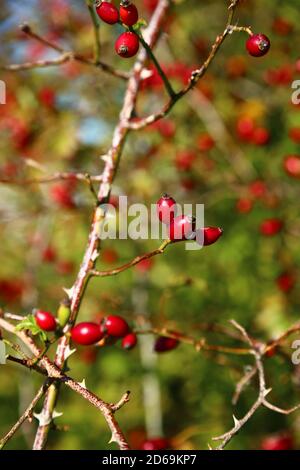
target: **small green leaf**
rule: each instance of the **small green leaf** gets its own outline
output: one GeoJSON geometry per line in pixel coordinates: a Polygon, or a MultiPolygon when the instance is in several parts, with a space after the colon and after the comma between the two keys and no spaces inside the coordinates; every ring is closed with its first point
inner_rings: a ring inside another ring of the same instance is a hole
{"type": "Polygon", "coordinates": [[[47,341],[47,336],[45,332],[37,325],[34,315],[31,314],[26,317],[20,322],[16,325],[16,330],[19,331],[26,330],[30,331],[32,335],[37,336],[39,336],[42,341],[45,342],[47,341]]]}
{"type": "Polygon", "coordinates": [[[138,32],[142,27],[146,27],[147,25],[147,21],[145,19],[141,18],[140,18],[134,26],[133,24],[133,30],[138,32]]]}

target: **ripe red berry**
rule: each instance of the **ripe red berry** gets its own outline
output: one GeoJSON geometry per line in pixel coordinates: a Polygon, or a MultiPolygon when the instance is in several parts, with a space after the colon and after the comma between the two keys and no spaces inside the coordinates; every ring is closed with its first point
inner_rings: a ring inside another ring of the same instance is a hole
{"type": "MultiPolygon", "coordinates": [[[[203,234],[203,246],[208,246],[213,244],[220,238],[223,233],[222,229],[218,227],[204,227],[206,228],[199,229],[203,234]]],[[[197,234],[198,230],[196,233],[196,237],[197,239],[197,234]]]]}
{"type": "Polygon", "coordinates": [[[53,331],[55,330],[57,325],[56,322],[55,317],[49,312],[38,310],[35,315],[37,325],[43,330],[46,331],[53,331]]]}
{"type": "Polygon", "coordinates": [[[176,214],[176,202],[172,197],[167,194],[165,194],[156,202],[157,208],[157,213],[160,221],[165,224],[169,225],[170,223],[174,218],[176,214]]]}
{"type": "Polygon", "coordinates": [[[160,437],[153,437],[155,438],[148,439],[143,442],[141,448],[141,450],[153,451],[156,450],[164,450],[169,448],[169,442],[166,438],[160,437]]]}
{"type": "Polygon", "coordinates": [[[255,123],[253,119],[249,117],[243,117],[238,119],[236,126],[236,131],[239,138],[243,141],[248,142],[252,140],[255,129],[255,123]]]}
{"type": "Polygon", "coordinates": [[[285,157],[283,164],[285,172],[290,176],[295,178],[299,178],[300,176],[300,156],[296,155],[289,155],[285,157]]]}
{"type": "Polygon", "coordinates": [[[300,142],[300,127],[294,127],[290,129],[288,134],[290,139],[296,143],[299,144],[300,142]]]}
{"type": "Polygon", "coordinates": [[[203,133],[198,138],[197,144],[200,151],[202,152],[206,152],[210,150],[215,146],[215,142],[213,138],[209,135],[211,134],[203,133]]]}
{"type": "Polygon", "coordinates": [[[99,5],[100,6],[96,6],[96,10],[99,17],[105,22],[112,25],[113,24],[117,23],[119,20],[119,14],[118,10],[112,3],[105,1],[101,1],[99,5]]]}
{"type": "Polygon", "coordinates": [[[250,213],[253,207],[253,203],[251,199],[247,198],[240,198],[236,203],[236,210],[240,213],[245,214],[250,213]]]}
{"type": "Polygon", "coordinates": [[[177,153],[175,158],[175,162],[176,168],[180,171],[188,171],[192,168],[193,164],[196,159],[197,155],[196,154],[193,150],[184,150],[177,153]]]}
{"type": "Polygon", "coordinates": [[[267,191],[267,188],[265,182],[261,180],[256,180],[249,184],[249,191],[251,195],[255,198],[261,198],[265,196],[267,191]]]}
{"type": "Polygon", "coordinates": [[[283,435],[279,434],[278,435],[274,435],[268,436],[264,438],[261,444],[261,449],[264,450],[274,451],[281,450],[292,450],[294,446],[293,438],[289,435],[281,434],[283,435]]]}
{"type": "Polygon", "coordinates": [[[122,343],[122,348],[124,349],[128,349],[128,350],[132,349],[136,346],[137,342],[137,337],[135,333],[129,333],[123,338],[122,343]]]}
{"type": "Polygon", "coordinates": [[[184,240],[190,240],[194,239],[195,235],[195,219],[190,216],[181,215],[174,218],[171,222],[169,226],[169,237],[172,242],[176,242],[184,240]]]}
{"type": "Polygon", "coordinates": [[[279,289],[283,292],[287,293],[291,290],[292,290],[295,284],[295,279],[293,275],[291,273],[285,272],[286,273],[282,273],[277,279],[276,282],[279,289]]]}
{"type": "Polygon", "coordinates": [[[262,127],[257,127],[254,131],[252,138],[253,143],[258,146],[262,146],[267,144],[270,140],[270,134],[269,132],[266,128],[262,127]]]}
{"type": "Polygon", "coordinates": [[[128,26],[133,26],[138,20],[138,11],[135,5],[131,3],[127,0],[123,0],[120,5],[120,19],[122,23],[128,26]]]}
{"type": "Polygon", "coordinates": [[[115,45],[115,49],[118,55],[119,55],[124,58],[129,58],[133,56],[138,52],[139,46],[139,40],[138,35],[132,32],[125,32],[120,35],[116,41],[115,45]]]}
{"type": "Polygon", "coordinates": [[[275,218],[271,218],[263,221],[260,226],[260,231],[262,235],[267,236],[273,236],[280,232],[283,227],[283,224],[282,220],[275,218]]]}
{"type": "Polygon", "coordinates": [[[270,47],[270,41],[268,37],[263,34],[252,34],[248,39],[246,43],[246,47],[248,52],[251,56],[258,57],[264,56],[269,51],[270,47]]]}
{"type": "Polygon", "coordinates": [[[126,320],[119,316],[115,315],[109,315],[108,317],[104,318],[101,324],[101,328],[104,333],[110,336],[116,337],[118,338],[125,337],[129,331],[129,327],[126,321],[126,320]]]}
{"type": "Polygon", "coordinates": [[[71,331],[71,337],[74,343],[86,346],[91,345],[96,343],[102,339],[103,335],[99,326],[99,324],[91,322],[82,322],[74,326],[71,331]]]}
{"type": "Polygon", "coordinates": [[[179,345],[179,341],[175,338],[165,337],[166,336],[161,336],[156,339],[156,340],[154,344],[154,351],[158,353],[160,353],[170,351],[174,349],[179,345]]]}

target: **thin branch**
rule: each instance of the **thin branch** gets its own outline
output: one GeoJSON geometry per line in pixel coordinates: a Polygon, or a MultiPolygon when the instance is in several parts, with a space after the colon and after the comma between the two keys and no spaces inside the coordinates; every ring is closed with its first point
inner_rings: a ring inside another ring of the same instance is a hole
{"type": "Polygon", "coordinates": [[[35,407],[41,398],[46,392],[52,381],[48,379],[39,390],[33,399],[24,412],[18,420],[10,430],[0,441],[0,449],[3,449],[6,444],[14,435],[24,422],[31,417],[33,411],[35,407]]]}
{"type": "Polygon", "coordinates": [[[26,62],[22,64],[16,64],[4,65],[0,66],[1,71],[2,70],[11,71],[18,71],[31,69],[38,68],[43,68],[65,64],[65,63],[70,61],[73,58],[71,53],[63,53],[62,55],[55,59],[49,60],[41,60],[33,62],[26,62]]]}
{"type": "Polygon", "coordinates": [[[203,64],[199,69],[194,70],[191,74],[188,84],[173,96],[169,100],[160,111],[141,119],[128,122],[128,127],[133,130],[139,130],[163,118],[171,111],[175,104],[191,90],[205,74],[220,48],[227,37],[229,35],[234,32],[236,27],[232,25],[234,14],[240,0],[237,0],[232,2],[229,8],[229,13],[227,22],[224,30],[222,34],[218,35],[207,58],[203,64]]]}
{"type": "Polygon", "coordinates": [[[70,181],[75,180],[89,182],[88,180],[96,182],[101,182],[102,178],[102,175],[96,176],[92,176],[85,173],[67,172],[57,172],[52,175],[47,176],[39,178],[25,179],[18,179],[4,178],[0,177],[0,184],[7,184],[24,186],[34,184],[45,184],[54,182],[64,180],[70,181]]]}
{"type": "MultiPolygon", "coordinates": [[[[98,68],[107,73],[119,78],[126,80],[128,80],[129,76],[126,72],[119,70],[115,69],[110,65],[104,62],[99,60],[96,62],[93,60],[87,58],[77,52],[67,51],[60,46],[53,42],[45,38],[33,31],[31,27],[27,24],[23,24],[20,28],[26,35],[39,42],[45,46],[54,50],[62,54],[68,55],[73,59],[81,63],[92,66],[98,68]]],[[[34,68],[36,63],[32,63],[32,67],[27,68],[34,68]]]]}
{"type": "Polygon", "coordinates": [[[94,36],[94,63],[99,65],[101,48],[100,37],[100,26],[98,17],[95,11],[94,2],[93,0],[86,0],[87,5],[91,18],[93,24],[94,36]]]}
{"type": "Polygon", "coordinates": [[[164,252],[166,248],[171,242],[170,240],[166,240],[158,249],[154,250],[143,255],[140,255],[136,257],[130,262],[123,265],[117,268],[107,271],[100,271],[93,269],[90,271],[90,275],[93,276],[100,277],[104,277],[116,275],[138,264],[143,261],[151,258],[164,252]]]}
{"type": "MultiPolygon", "coordinates": [[[[97,194],[98,204],[93,215],[92,222],[90,229],[88,242],[78,275],[76,280],[70,291],[70,299],[71,303],[70,307],[71,313],[68,327],[69,329],[76,320],[82,299],[90,277],[90,272],[94,269],[96,260],[99,253],[101,232],[106,215],[101,205],[109,200],[112,184],[116,175],[123,148],[129,131],[127,124],[134,111],[142,73],[147,57],[146,51],[143,48],[138,55],[128,82],[120,115],[119,121],[115,129],[112,141],[111,147],[105,157],[105,166],[102,175],[102,181],[97,194]]],[[[154,12],[147,28],[144,32],[145,39],[151,48],[155,44],[159,35],[160,28],[166,14],[170,1],[168,0],[159,0],[158,4],[154,12]]],[[[60,369],[64,367],[66,362],[66,355],[70,340],[67,334],[60,341],[56,352],[55,363],[60,369]]],[[[46,444],[50,425],[38,428],[36,439],[35,449],[43,449],[46,444]]],[[[52,417],[54,405],[58,395],[58,389],[53,383],[53,397],[46,396],[43,411],[52,417]]]]}
{"type": "MultiPolygon", "coordinates": [[[[147,43],[143,37],[143,36],[140,32],[138,33],[140,40],[140,41],[143,46],[146,50],[149,57],[153,63],[156,68],[158,73],[162,79],[163,81],[168,94],[171,99],[175,99],[176,98],[176,94],[170,82],[159,63],[151,48],[147,43]]],[[[132,30],[131,27],[130,30],[132,30]]]]}

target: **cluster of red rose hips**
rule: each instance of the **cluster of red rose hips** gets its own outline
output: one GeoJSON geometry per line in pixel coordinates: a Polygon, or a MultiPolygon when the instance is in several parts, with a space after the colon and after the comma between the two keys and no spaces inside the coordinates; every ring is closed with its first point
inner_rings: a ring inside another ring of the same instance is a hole
{"type": "MultiPolygon", "coordinates": [[[[119,316],[115,315],[107,315],[100,323],[92,322],[81,322],[75,325],[71,330],[71,338],[74,343],[84,346],[89,346],[97,343],[104,338],[108,338],[112,340],[123,339],[121,344],[123,349],[131,349],[137,344],[137,338],[136,334],[132,332],[126,320],[119,316]]],[[[39,310],[37,310],[35,314],[36,323],[42,330],[47,332],[56,331],[58,327],[58,323],[55,317],[50,312],[39,310]]]]}
{"type": "MultiPolygon", "coordinates": [[[[138,20],[138,11],[135,5],[128,0],[121,0],[119,11],[112,3],[105,1],[100,1],[102,0],[96,2],[96,11],[99,17],[106,23],[112,25],[118,23],[120,23],[128,27],[134,26],[138,20]]],[[[115,43],[115,50],[117,54],[123,58],[129,58],[134,56],[138,52],[139,46],[139,38],[137,34],[132,31],[126,31],[118,37],[115,43]]]]}
{"type": "Polygon", "coordinates": [[[160,221],[168,226],[168,237],[173,243],[175,242],[187,240],[194,240],[203,239],[203,245],[206,246],[213,244],[219,239],[223,232],[221,228],[217,227],[206,227],[196,230],[196,222],[195,218],[187,215],[182,215],[176,216],[177,208],[176,202],[170,195],[164,194],[157,202],[157,213],[160,221]],[[201,230],[201,237],[197,238],[201,230]]]}

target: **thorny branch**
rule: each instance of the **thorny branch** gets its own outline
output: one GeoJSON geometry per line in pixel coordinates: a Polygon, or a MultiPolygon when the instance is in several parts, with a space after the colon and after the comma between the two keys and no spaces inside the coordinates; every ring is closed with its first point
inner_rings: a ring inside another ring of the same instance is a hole
{"type": "Polygon", "coordinates": [[[225,447],[240,430],[250,419],[261,406],[264,406],[273,411],[283,414],[289,414],[300,408],[300,404],[295,406],[292,408],[285,410],[275,406],[266,400],[266,396],[271,392],[272,388],[267,388],[263,363],[262,358],[263,354],[250,337],[244,328],[235,321],[231,320],[232,325],[239,331],[240,331],[251,348],[251,354],[254,356],[259,383],[259,391],[257,399],[243,418],[237,419],[233,414],[234,426],[229,431],[220,436],[214,437],[211,440],[218,441],[222,441],[221,444],[214,450],[223,450],[225,447]]]}
{"type": "MultiPolygon", "coordinates": [[[[141,80],[141,76],[147,57],[145,50],[141,50],[134,65],[133,70],[130,76],[124,98],[123,106],[120,115],[119,122],[115,129],[110,150],[104,158],[105,164],[104,170],[102,174],[102,181],[97,195],[98,199],[98,203],[93,216],[88,243],[77,278],[69,293],[71,304],[71,315],[66,329],[66,333],[69,330],[76,320],[82,299],[90,277],[90,271],[94,269],[97,258],[99,254],[100,242],[102,228],[105,217],[105,213],[100,204],[107,203],[110,193],[112,184],[116,174],[121,155],[129,130],[126,125],[133,113],[141,80]]],[[[161,25],[165,17],[169,4],[169,0],[160,0],[153,14],[148,27],[144,32],[145,38],[150,47],[154,46],[158,38],[161,25]]],[[[61,340],[58,346],[55,360],[55,364],[62,370],[66,362],[65,358],[69,342],[69,336],[65,335],[61,340]]],[[[58,386],[55,383],[45,398],[44,411],[51,417],[58,394],[58,386]]],[[[50,425],[39,427],[37,433],[34,445],[34,449],[38,450],[44,448],[46,443],[50,425]]]]}
{"type": "MultiPolygon", "coordinates": [[[[13,325],[0,317],[0,326],[7,331],[16,335],[26,346],[33,357],[19,359],[10,355],[7,359],[47,376],[47,380],[17,422],[0,442],[0,446],[4,446],[26,419],[30,418],[34,408],[46,391],[46,397],[41,415],[47,418],[47,423],[40,423],[33,448],[37,450],[45,448],[59,389],[59,384],[63,383],[99,409],[106,421],[112,433],[112,441],[116,441],[120,449],[129,449],[128,444],[113,414],[130,399],[127,391],[116,404],[106,403],[83,386],[64,374],[69,350],[70,336],[68,332],[76,320],[84,293],[90,278],[94,276],[102,277],[118,274],[146,259],[162,253],[168,244],[169,240],[157,250],[135,258],[130,262],[114,270],[101,272],[94,268],[99,255],[101,234],[105,213],[100,204],[108,201],[112,186],[118,167],[124,145],[129,132],[140,129],[166,116],[177,102],[189,92],[204,75],[227,36],[235,32],[244,32],[251,34],[250,28],[233,26],[232,22],[239,0],[230,1],[227,23],[223,33],[217,37],[206,60],[200,68],[193,71],[188,84],[180,92],[175,92],[152,51],[156,43],[171,0],[160,0],[148,26],[139,38],[144,48],[140,52],[130,74],[115,69],[111,66],[99,60],[100,54],[100,43],[98,25],[95,20],[92,4],[87,0],[93,22],[95,37],[95,55],[93,61],[75,52],[69,52],[34,32],[29,25],[23,25],[21,29],[24,33],[60,54],[56,59],[22,64],[4,66],[6,70],[15,71],[57,65],[73,60],[99,68],[112,75],[128,80],[127,87],[119,120],[114,132],[111,148],[103,158],[105,165],[102,175],[94,177],[84,174],[77,173],[76,178],[88,182],[101,181],[97,195],[97,203],[92,220],[88,243],[76,281],[68,293],[71,303],[71,317],[57,348],[55,361],[51,362],[36,345],[28,334],[16,331],[13,325]],[[164,83],[170,99],[158,113],[136,120],[132,120],[134,113],[140,84],[148,55],[153,62],[164,83]]],[[[233,326],[237,329],[249,347],[245,348],[235,348],[208,344],[205,339],[197,340],[188,336],[177,336],[165,329],[153,329],[146,331],[136,331],[140,334],[154,333],[176,338],[180,341],[192,345],[195,349],[229,354],[252,355],[255,360],[255,367],[240,382],[237,386],[236,394],[237,398],[245,386],[257,372],[259,381],[259,392],[257,400],[242,419],[234,418],[234,427],[224,434],[212,439],[222,441],[216,449],[223,449],[261,406],[282,414],[288,414],[298,409],[300,404],[286,411],[268,402],[265,397],[272,389],[267,389],[262,358],[268,350],[281,344],[287,337],[300,329],[299,324],[291,328],[275,341],[266,345],[256,343],[238,323],[232,321],[233,326]]],[[[69,179],[69,173],[56,173],[55,175],[31,181],[33,183],[54,181],[58,179],[69,179]]]]}

